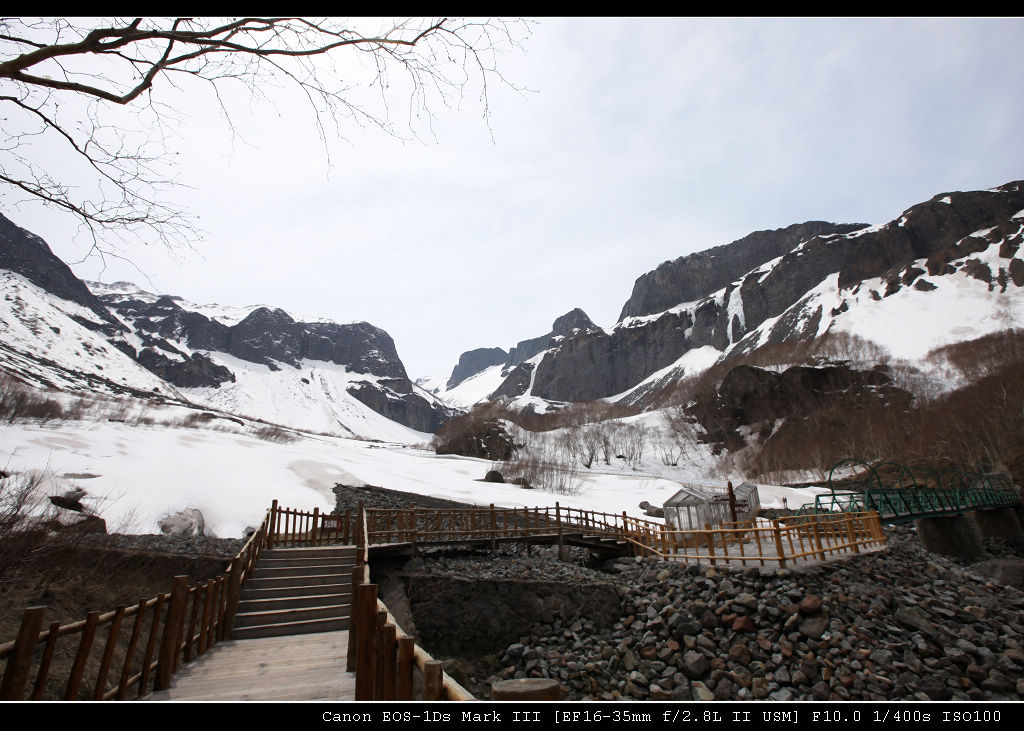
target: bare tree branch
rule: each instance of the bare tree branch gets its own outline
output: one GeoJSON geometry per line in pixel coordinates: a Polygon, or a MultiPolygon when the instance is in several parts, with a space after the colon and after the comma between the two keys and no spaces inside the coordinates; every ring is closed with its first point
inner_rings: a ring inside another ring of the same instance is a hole
{"type": "Polygon", "coordinates": [[[179,186],[166,136],[178,123],[173,106],[161,100],[166,92],[193,91],[175,82],[175,77],[208,83],[234,137],[234,124],[221,87],[241,83],[253,98],[267,99],[280,86],[299,90],[314,112],[316,129],[329,157],[328,140],[348,123],[378,127],[390,134],[401,134],[388,117],[393,98],[392,72],[399,69],[409,89],[409,127],[418,120],[433,121],[432,103],[459,102],[468,83],[479,84],[484,118],[489,127],[488,80],[508,83],[498,70],[498,55],[519,46],[530,32],[524,21],[444,19],[399,19],[365,34],[342,19],[278,18],[204,18],[83,20],[58,18],[0,18],[0,131],[0,201],[15,205],[31,199],[78,217],[91,236],[93,253],[115,255],[114,241],[156,243],[172,248],[191,246],[201,235],[192,216],[165,202],[168,189],[179,186]],[[63,159],[93,177],[89,186],[70,181],[47,160],[54,150],[64,150],[63,159]],[[360,78],[339,71],[333,60],[357,60],[369,56],[368,76],[360,78]],[[365,108],[352,93],[360,87],[380,89],[382,112],[365,108]],[[125,108],[137,115],[134,127],[107,122],[108,110],[125,108]]]}

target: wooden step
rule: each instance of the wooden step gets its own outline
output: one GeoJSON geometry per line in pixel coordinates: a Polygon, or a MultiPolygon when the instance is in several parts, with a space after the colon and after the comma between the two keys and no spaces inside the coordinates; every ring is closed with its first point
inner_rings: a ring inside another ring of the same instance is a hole
{"type": "Polygon", "coordinates": [[[270,567],[293,566],[316,565],[321,562],[333,564],[346,565],[353,567],[356,565],[356,557],[353,555],[302,557],[304,556],[282,557],[267,557],[265,553],[258,561],[258,565],[262,567],[270,567]]]}
{"type": "Polygon", "coordinates": [[[274,566],[260,561],[252,572],[250,580],[268,578],[330,574],[338,574],[351,577],[355,564],[327,563],[311,563],[294,566],[274,566]]]}
{"type": "Polygon", "coordinates": [[[294,609],[344,604],[351,604],[351,591],[334,593],[311,594],[288,597],[269,597],[257,599],[242,599],[239,603],[238,612],[251,612],[272,611],[286,609],[294,609]]]}
{"type": "Polygon", "coordinates": [[[327,585],[343,583],[344,578],[348,578],[347,584],[351,585],[351,577],[345,577],[337,573],[326,573],[328,574],[293,576],[270,578],[250,578],[245,583],[245,588],[255,590],[294,587],[305,587],[327,585]]]}
{"type": "Polygon", "coordinates": [[[356,557],[356,546],[324,546],[322,547],[278,548],[266,550],[260,556],[261,561],[266,558],[278,559],[283,558],[321,558],[330,556],[335,557],[356,557]]]}
{"type": "Polygon", "coordinates": [[[243,612],[241,607],[235,618],[235,627],[239,628],[302,622],[307,620],[345,618],[350,617],[351,607],[349,603],[295,608],[279,608],[270,610],[250,611],[247,606],[243,612]]]}
{"type": "Polygon", "coordinates": [[[273,624],[254,627],[244,627],[236,628],[232,633],[232,639],[236,640],[304,634],[313,633],[330,632],[349,629],[350,618],[346,617],[326,618],[273,624]]]}
{"type": "MultiPolygon", "coordinates": [[[[241,593],[241,600],[253,600],[292,597],[299,597],[314,594],[332,594],[351,595],[352,589],[351,581],[334,583],[325,583],[313,585],[298,585],[279,587],[250,587],[251,582],[247,582],[245,587],[241,593]]],[[[334,577],[336,581],[338,577],[334,577]]]]}

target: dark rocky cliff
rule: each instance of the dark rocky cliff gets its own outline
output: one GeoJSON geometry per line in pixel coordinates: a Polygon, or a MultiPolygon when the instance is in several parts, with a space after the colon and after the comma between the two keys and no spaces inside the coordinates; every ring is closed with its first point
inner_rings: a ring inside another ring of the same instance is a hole
{"type": "Polygon", "coordinates": [[[492,366],[505,363],[509,354],[501,348],[478,348],[462,354],[449,379],[446,385],[446,389],[450,390],[474,375],[492,366]]]}
{"type": "Polygon", "coordinates": [[[793,250],[799,243],[818,235],[847,233],[864,228],[869,224],[837,224],[820,221],[811,221],[776,230],[755,232],[731,243],[662,263],[654,270],[643,275],[636,280],[631,296],[622,309],[619,320],[629,317],[647,315],[663,311],[684,302],[696,301],[724,287],[741,275],[793,250]]]}
{"type": "MultiPolygon", "coordinates": [[[[533,375],[513,369],[493,397],[520,396],[532,380],[532,394],[554,401],[573,401],[607,397],[622,393],[694,348],[708,345],[724,351],[772,318],[779,318],[771,328],[769,343],[814,336],[822,319],[838,313],[803,311],[795,305],[826,278],[837,274],[840,288],[853,288],[866,279],[880,277],[887,280],[886,296],[907,285],[926,290],[934,287],[912,263],[926,258],[928,275],[937,276],[954,271],[947,262],[987,247],[989,242],[970,236],[987,226],[1006,235],[1000,256],[1013,257],[1020,226],[1012,216],[1024,208],[1024,182],[1018,181],[987,191],[942,194],[906,210],[898,219],[883,226],[808,222],[773,231],[757,232],[732,243],[665,263],[637,279],[632,294],[622,310],[623,321],[610,333],[596,327],[580,329],[562,338],[538,338],[520,343],[509,356],[510,366],[547,350],[533,375]],[[779,261],[768,267],[763,265],[778,257],[779,261]],[[691,306],[672,310],[687,301],[691,306]]],[[[1006,284],[1024,285],[1024,265],[1014,258],[997,274],[978,262],[972,264],[974,276],[1006,284]]]]}
{"type": "Polygon", "coordinates": [[[112,333],[122,329],[100,301],[63,261],[54,255],[46,242],[38,236],[16,225],[0,213],[0,268],[15,272],[46,291],[68,301],[74,302],[92,311],[105,322],[105,327],[82,319],[79,323],[92,329],[112,333]]]}

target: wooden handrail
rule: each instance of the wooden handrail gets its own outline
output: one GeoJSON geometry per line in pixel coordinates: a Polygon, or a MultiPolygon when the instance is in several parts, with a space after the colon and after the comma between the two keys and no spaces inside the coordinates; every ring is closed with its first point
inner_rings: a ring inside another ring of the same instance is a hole
{"type": "MultiPolygon", "coordinates": [[[[255,532],[250,536],[222,574],[192,587],[177,578],[174,591],[108,612],[91,612],[88,619],[62,625],[54,623],[44,630],[40,607],[27,610],[17,639],[0,645],[0,660],[8,659],[0,686],[0,700],[22,700],[30,682],[32,658],[39,646],[43,647],[30,698],[41,699],[58,637],[81,635],[64,696],[76,699],[88,667],[99,666],[90,694],[95,699],[124,699],[132,687],[139,696],[166,686],[179,667],[231,635],[242,587],[265,549],[275,546],[321,545],[342,542],[357,545],[357,566],[353,587],[370,586],[369,557],[371,543],[487,540],[493,548],[496,540],[544,535],[563,537],[575,533],[612,537],[624,543],[637,555],[657,556],[662,559],[703,562],[776,563],[781,566],[798,559],[823,558],[885,543],[878,512],[807,514],[769,522],[726,523],[701,530],[676,530],[645,519],[560,506],[527,508],[366,509],[360,502],[358,514],[331,515],[279,507],[276,499],[255,532]],[[100,663],[88,663],[99,630],[106,633],[100,663]],[[121,628],[131,624],[131,637],[124,652],[118,651],[121,628]],[[117,684],[107,689],[106,681],[111,675],[117,684]],[[123,653],[120,670],[113,667],[123,653]]],[[[359,634],[376,648],[380,631],[389,637],[394,625],[395,641],[380,639],[387,652],[389,668],[416,668],[444,699],[467,700],[473,696],[440,670],[436,661],[405,634],[378,598],[364,611],[385,613],[382,627],[368,630],[355,618],[359,608],[354,606],[350,634],[350,667],[358,671],[359,634]]],[[[399,674],[395,683],[384,684],[401,695],[412,679],[399,674]]]]}

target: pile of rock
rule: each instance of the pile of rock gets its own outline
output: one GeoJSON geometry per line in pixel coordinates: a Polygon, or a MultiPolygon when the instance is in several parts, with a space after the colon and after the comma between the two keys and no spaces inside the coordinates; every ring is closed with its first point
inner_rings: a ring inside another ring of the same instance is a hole
{"type": "MultiPolygon", "coordinates": [[[[616,581],[621,599],[621,618],[608,628],[591,621],[583,606],[575,618],[536,625],[502,654],[499,673],[474,678],[478,687],[507,678],[546,677],[559,679],[571,699],[782,700],[1016,700],[1024,698],[1024,595],[922,550],[914,538],[900,531],[891,536],[889,550],[795,570],[766,567],[728,568],[667,563],[652,559],[620,559],[607,566],[613,574],[595,572],[539,554],[532,558],[492,558],[488,575],[545,579],[548,572],[564,582],[568,572],[579,581],[616,581]]],[[[485,562],[434,561],[437,572],[473,575],[485,562]]]]}
{"type": "Polygon", "coordinates": [[[237,555],[244,543],[244,539],[222,539],[203,536],[187,535],[139,534],[134,535],[122,534],[110,534],[94,537],[90,536],[81,538],[83,544],[93,545],[138,553],[167,553],[188,556],[212,557],[230,559],[237,555]]]}

